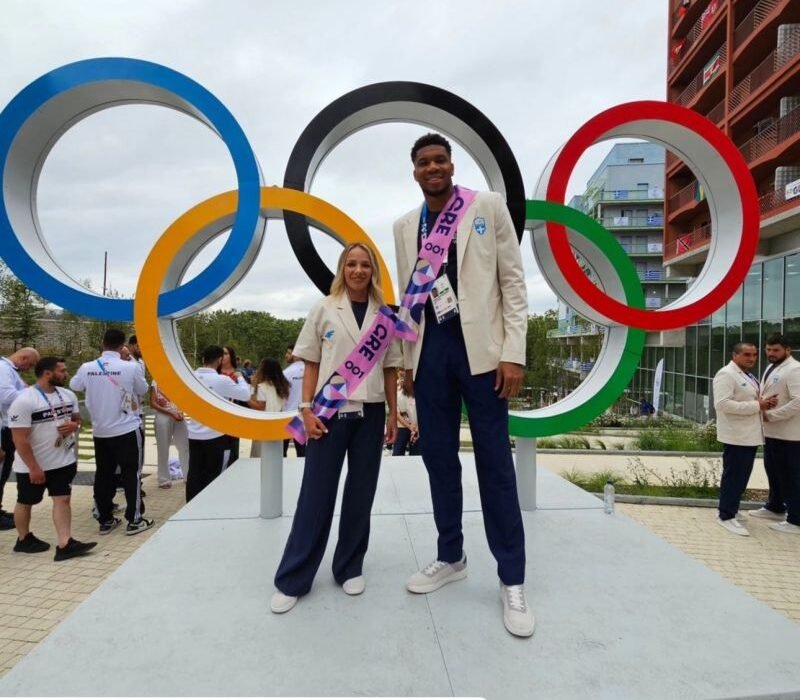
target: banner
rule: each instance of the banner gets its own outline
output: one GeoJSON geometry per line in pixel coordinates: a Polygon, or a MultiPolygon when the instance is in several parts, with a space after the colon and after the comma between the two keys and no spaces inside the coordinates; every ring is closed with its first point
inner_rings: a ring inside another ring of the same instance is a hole
{"type": "Polygon", "coordinates": [[[706,65],[703,69],[702,76],[702,83],[704,87],[711,79],[717,75],[721,68],[722,62],[719,50],[706,65]]]}
{"type": "Polygon", "coordinates": [[[703,30],[712,23],[718,9],[718,0],[711,0],[706,8],[701,15],[700,22],[700,28],[703,30]]]}
{"type": "Polygon", "coordinates": [[[800,196],[800,179],[794,181],[787,184],[785,188],[785,199],[788,200],[800,196]]]}
{"type": "Polygon", "coordinates": [[[659,360],[656,368],[653,387],[653,399],[652,403],[654,416],[658,413],[660,404],[660,397],[664,368],[664,360],[663,358],[659,360]]]}

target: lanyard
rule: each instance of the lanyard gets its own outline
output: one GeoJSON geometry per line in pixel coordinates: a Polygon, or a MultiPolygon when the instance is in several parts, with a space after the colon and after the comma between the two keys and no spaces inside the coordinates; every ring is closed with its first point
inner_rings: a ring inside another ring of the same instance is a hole
{"type": "MultiPolygon", "coordinates": [[[[46,401],[51,411],[54,421],[58,426],[59,422],[55,407],[54,407],[46,393],[37,383],[35,386],[36,389],[46,401]]],[[[54,388],[59,401],[59,408],[62,408],[67,405],[66,402],[59,392],[57,387],[54,388]]]]}

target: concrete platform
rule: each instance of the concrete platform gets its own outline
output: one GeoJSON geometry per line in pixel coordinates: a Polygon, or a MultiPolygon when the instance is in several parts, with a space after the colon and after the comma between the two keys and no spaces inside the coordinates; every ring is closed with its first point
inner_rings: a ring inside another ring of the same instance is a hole
{"type": "MultiPolygon", "coordinates": [[[[258,518],[258,461],[243,459],[165,525],[62,624],[0,681],[0,695],[308,695],[481,696],[487,698],[726,698],[800,696],[800,627],[621,515],[605,516],[598,500],[541,468],[537,486],[541,510],[525,514],[528,555],[528,594],[537,616],[537,632],[529,641],[510,637],[502,625],[494,562],[485,543],[472,456],[464,454],[465,506],[464,527],[469,564],[469,578],[425,597],[405,593],[403,580],[435,554],[435,531],[423,467],[417,458],[385,458],[365,571],[367,591],[358,598],[347,597],[331,579],[329,555],[324,560],[312,592],[286,616],[271,615],[268,607],[273,575],[292,522],[289,516],[270,521],[258,518]]],[[[293,509],[303,461],[287,459],[284,483],[287,512],[293,509]]]]}

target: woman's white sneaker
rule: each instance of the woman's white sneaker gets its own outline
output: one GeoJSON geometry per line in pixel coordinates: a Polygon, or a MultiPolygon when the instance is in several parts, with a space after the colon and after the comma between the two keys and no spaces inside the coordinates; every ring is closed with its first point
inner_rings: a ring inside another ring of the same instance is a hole
{"type": "Polygon", "coordinates": [[[365,579],[363,575],[362,576],[354,577],[347,580],[342,584],[342,589],[347,595],[354,596],[362,594],[365,589],[365,579]]]}
{"type": "Polygon", "coordinates": [[[800,526],[792,524],[785,520],[781,522],[771,523],[773,524],[767,525],[770,529],[787,534],[793,534],[800,535],[800,526]]]}
{"type": "Polygon", "coordinates": [[[529,637],[534,633],[535,621],[534,616],[526,601],[523,585],[504,586],[501,582],[500,590],[503,606],[503,619],[505,627],[511,634],[521,637],[529,637]]]}
{"type": "Polygon", "coordinates": [[[279,591],[278,591],[272,595],[270,608],[273,613],[280,614],[290,611],[295,605],[299,597],[286,595],[279,591]]]}
{"type": "Polygon", "coordinates": [[[752,510],[748,512],[749,517],[766,519],[776,521],[781,521],[785,519],[785,514],[775,512],[763,507],[756,510],[752,510]]]}
{"type": "Polygon", "coordinates": [[[718,524],[733,534],[741,536],[749,536],[750,534],[746,528],[735,518],[724,520],[718,518],[717,520],[718,524]]]}
{"type": "Polygon", "coordinates": [[[452,563],[436,560],[432,562],[409,578],[406,585],[409,592],[422,594],[432,592],[448,583],[463,579],[467,576],[466,568],[467,558],[463,553],[461,561],[452,563]]]}

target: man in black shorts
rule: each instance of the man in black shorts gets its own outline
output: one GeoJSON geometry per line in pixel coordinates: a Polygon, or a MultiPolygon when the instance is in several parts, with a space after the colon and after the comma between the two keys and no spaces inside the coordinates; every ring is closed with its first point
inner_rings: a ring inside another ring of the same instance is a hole
{"type": "Polygon", "coordinates": [[[77,398],[70,390],[63,388],[67,378],[67,371],[63,358],[43,357],[35,366],[36,383],[21,392],[10,406],[8,419],[16,450],[13,468],[16,474],[18,495],[14,516],[18,539],[13,550],[22,553],[36,553],[48,550],[50,545],[34,536],[30,529],[31,511],[33,506],[41,502],[46,488],[53,501],[53,520],[58,538],[54,560],[58,561],[84,554],[95,546],[95,542],[80,542],[71,537],[71,512],[70,501],[72,482],[77,470],[77,434],[80,428],[80,417],[77,398]]]}

